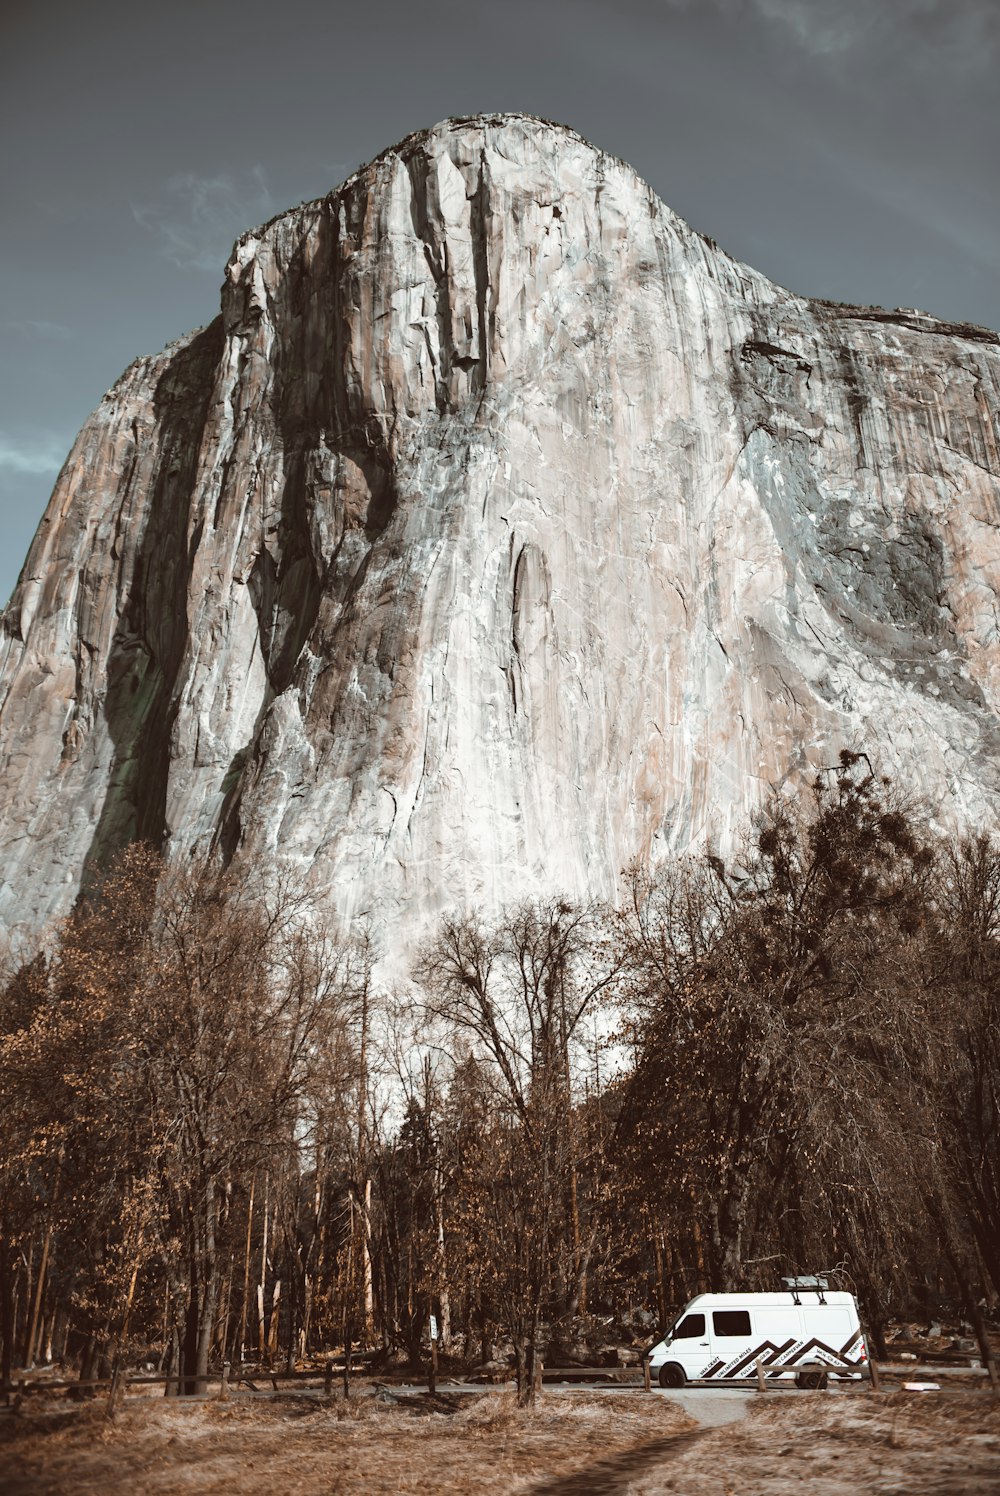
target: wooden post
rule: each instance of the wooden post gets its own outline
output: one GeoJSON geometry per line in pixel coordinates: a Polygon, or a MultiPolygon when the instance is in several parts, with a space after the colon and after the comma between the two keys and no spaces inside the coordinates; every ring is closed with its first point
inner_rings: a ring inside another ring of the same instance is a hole
{"type": "Polygon", "coordinates": [[[997,1365],[991,1353],[981,1358],[988,1373],[992,1388],[994,1399],[1000,1399],[1000,1381],[998,1381],[997,1365]]]}
{"type": "Polygon", "coordinates": [[[758,1390],[763,1393],[768,1391],[766,1379],[764,1374],[762,1357],[759,1354],[756,1358],[756,1372],[758,1384],[758,1390]]]}
{"type": "Polygon", "coordinates": [[[862,1322],[860,1326],[862,1337],[862,1343],[868,1358],[867,1365],[871,1392],[877,1392],[881,1391],[880,1376],[876,1362],[875,1350],[866,1324],[862,1322]]]}
{"type": "Polygon", "coordinates": [[[343,1374],[343,1388],[345,1400],[350,1397],[350,1383],[351,1361],[352,1336],[349,1332],[345,1338],[345,1358],[343,1374]]]}
{"type": "Polygon", "coordinates": [[[651,1391],[651,1371],[648,1356],[643,1358],[643,1367],[644,1389],[647,1392],[651,1391]]]}
{"type": "Polygon", "coordinates": [[[230,1363],[224,1359],[222,1367],[219,1396],[219,1400],[226,1400],[228,1397],[228,1386],[230,1371],[230,1363]]]}
{"type": "Polygon", "coordinates": [[[324,1389],[324,1396],[328,1399],[332,1396],[333,1374],[333,1362],[328,1359],[325,1366],[324,1389]]]}

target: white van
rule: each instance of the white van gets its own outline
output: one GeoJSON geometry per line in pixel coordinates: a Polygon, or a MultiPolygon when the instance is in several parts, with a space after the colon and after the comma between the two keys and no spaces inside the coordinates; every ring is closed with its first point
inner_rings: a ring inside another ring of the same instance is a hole
{"type": "Polygon", "coordinates": [[[850,1293],[800,1290],[788,1292],[703,1294],[691,1299],[668,1334],[649,1353],[650,1370],[661,1386],[677,1388],[694,1381],[711,1383],[756,1377],[756,1358],[760,1357],[766,1379],[795,1379],[798,1386],[824,1386],[827,1375],[854,1379],[863,1375],[868,1361],[855,1299],[850,1293]]]}

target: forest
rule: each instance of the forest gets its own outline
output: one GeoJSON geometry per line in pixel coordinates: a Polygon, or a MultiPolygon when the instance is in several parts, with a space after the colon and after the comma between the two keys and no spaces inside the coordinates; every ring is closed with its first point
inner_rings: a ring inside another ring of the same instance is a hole
{"type": "Polygon", "coordinates": [[[706,852],[627,870],[614,908],[552,899],[511,905],[495,920],[458,910],[411,959],[409,981],[389,990],[376,980],[381,951],[370,933],[326,929],[310,894],[290,878],[240,864],[168,863],[145,844],[121,852],[30,963],[10,958],[0,997],[0,1326],[4,1386],[17,1368],[60,1359],[84,1380],[111,1366],[153,1364],[190,1393],[223,1361],[283,1365],[352,1345],[420,1365],[433,1315],[440,1352],[473,1363],[510,1362],[522,1403],[534,1399],[539,1364],[571,1354],[589,1318],[645,1311],[650,1341],[696,1291],[777,1288],[781,1274],[827,1270],[856,1293],[877,1351],[890,1316],[955,1312],[985,1341],[984,1313],[1000,1293],[1000,843],[988,834],[949,838],[859,753],[847,751],[796,800],[775,791],[728,860],[706,852]]]}

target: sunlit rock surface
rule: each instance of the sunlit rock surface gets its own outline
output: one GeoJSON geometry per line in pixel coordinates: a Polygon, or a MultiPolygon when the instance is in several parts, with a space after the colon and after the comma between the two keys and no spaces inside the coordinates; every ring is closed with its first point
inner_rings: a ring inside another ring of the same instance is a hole
{"type": "Polygon", "coordinates": [[[444,911],[537,891],[609,895],[628,860],[708,838],[724,845],[767,786],[832,761],[841,745],[867,744],[948,823],[993,824],[1000,799],[1000,489],[998,336],[924,315],[812,303],[778,288],[681,223],[627,167],[569,131],[522,116],[450,121],[389,151],[329,196],[286,213],[238,242],[226,271],[221,320],[130,368],[87,423],[59,480],[3,623],[0,687],[0,921],[29,933],[72,905],[85,866],[135,836],[166,837],[171,850],[242,845],[306,871],[339,917],[372,914],[392,949],[405,950],[444,911]]]}

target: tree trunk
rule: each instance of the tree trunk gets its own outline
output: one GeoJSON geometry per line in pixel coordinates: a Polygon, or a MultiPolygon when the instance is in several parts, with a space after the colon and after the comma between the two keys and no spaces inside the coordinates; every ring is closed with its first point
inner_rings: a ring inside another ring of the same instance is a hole
{"type": "Polygon", "coordinates": [[[181,1384],[178,1379],[181,1373],[182,1348],[179,1330],[176,1324],[172,1324],[170,1328],[168,1349],[165,1358],[164,1375],[166,1379],[164,1390],[164,1397],[175,1397],[181,1394],[181,1384]]]}
{"type": "MultiPolygon", "coordinates": [[[[30,1237],[28,1243],[26,1254],[22,1253],[25,1270],[24,1296],[25,1300],[25,1318],[24,1337],[21,1348],[21,1364],[26,1368],[29,1364],[29,1357],[27,1341],[28,1335],[28,1325],[30,1321],[30,1307],[33,1295],[34,1271],[34,1239],[30,1237]]],[[[15,1290],[14,1307],[15,1337],[17,1332],[17,1322],[19,1318],[19,1296],[15,1290]]]]}
{"type": "Polygon", "coordinates": [[[710,1285],[706,1268],[703,1233],[701,1223],[697,1215],[692,1217],[692,1239],[694,1247],[694,1251],[697,1287],[699,1292],[709,1291],[710,1285]]]}
{"type": "Polygon", "coordinates": [[[207,1389],[211,1349],[214,1337],[218,1291],[217,1280],[213,1277],[212,1282],[205,1287],[204,1298],[199,1321],[197,1351],[195,1369],[197,1393],[204,1393],[207,1389]]]}
{"type": "Polygon", "coordinates": [[[436,1224],[436,1273],[438,1284],[438,1296],[440,1311],[440,1324],[439,1328],[440,1344],[445,1351],[449,1350],[451,1339],[451,1313],[449,1287],[447,1276],[447,1263],[443,1203],[443,1185],[440,1168],[435,1163],[435,1193],[434,1197],[436,1224]]]}
{"type": "Polygon", "coordinates": [[[301,1315],[299,1309],[301,1295],[299,1291],[299,1274],[297,1265],[293,1264],[290,1273],[288,1285],[289,1290],[288,1301],[286,1354],[285,1359],[286,1371],[289,1375],[294,1373],[301,1315]]]}
{"type": "Polygon", "coordinates": [[[312,1273],[304,1273],[302,1320],[300,1337],[301,1345],[301,1353],[304,1358],[308,1352],[312,1327],[313,1293],[314,1281],[312,1273]]]}
{"type": "Polygon", "coordinates": [[[46,1214],[46,1227],[27,1329],[25,1363],[29,1367],[33,1365],[37,1355],[41,1326],[41,1312],[50,1256],[50,1250],[54,1226],[55,1207],[59,1197],[65,1149],[61,1144],[56,1162],[51,1195],[46,1214]]]}
{"type": "Polygon", "coordinates": [[[268,1325],[267,1344],[268,1365],[272,1365],[278,1350],[280,1330],[281,1280],[276,1278],[272,1293],[271,1311],[268,1325]]]}
{"type": "Polygon", "coordinates": [[[364,1326],[366,1343],[370,1346],[374,1338],[374,1303],[373,1270],[371,1247],[371,1206],[372,1178],[366,1178],[363,1183],[361,1217],[364,1326]]]}
{"type": "Polygon", "coordinates": [[[358,1088],[358,1199],[361,1215],[361,1252],[363,1329],[366,1340],[369,1345],[374,1335],[373,1286],[370,1239],[371,1180],[367,1175],[367,1090],[368,1002],[369,996],[366,982],[362,995],[358,1088]]]}
{"type": "Polygon", "coordinates": [[[481,1359],[484,1364],[493,1360],[493,1347],[489,1334],[489,1321],[486,1303],[484,1298],[480,1297],[478,1314],[481,1351],[481,1359]]]}
{"type": "Polygon", "coordinates": [[[661,1332],[666,1330],[668,1323],[668,1306],[669,1298],[667,1288],[667,1256],[668,1250],[665,1234],[661,1227],[653,1232],[658,1322],[661,1332]]]}
{"type": "Polygon", "coordinates": [[[567,1318],[573,1318],[585,1312],[586,1286],[590,1262],[597,1235],[597,1225],[595,1222],[588,1236],[587,1243],[578,1257],[575,1276],[567,1305],[567,1318]]]}
{"type": "MultiPolygon", "coordinates": [[[[84,1383],[98,1379],[104,1370],[108,1370],[105,1354],[107,1339],[107,1326],[103,1334],[93,1331],[88,1333],[82,1357],[78,1381],[84,1383]]],[[[81,1387],[76,1393],[76,1397],[90,1397],[93,1389],[81,1387]]]]}
{"type": "Polygon", "coordinates": [[[526,1351],[523,1341],[517,1336],[514,1346],[517,1405],[522,1407],[530,1405],[530,1396],[527,1385],[526,1351]]]}
{"type": "Polygon", "coordinates": [[[181,1395],[194,1395],[197,1391],[197,1375],[199,1348],[199,1298],[196,1266],[192,1263],[188,1299],[185,1313],[184,1330],[181,1348],[181,1363],[177,1370],[182,1378],[179,1389],[181,1395]]]}
{"type": "Polygon", "coordinates": [[[538,1344],[540,1328],[541,1304],[539,1288],[536,1284],[535,1299],[525,1351],[522,1356],[522,1374],[519,1380],[517,1401],[520,1407],[534,1407],[538,1399],[541,1385],[541,1363],[538,1344]]]}
{"type": "Polygon", "coordinates": [[[222,1282],[220,1296],[222,1306],[216,1327],[214,1343],[221,1362],[228,1360],[228,1346],[232,1301],[233,1275],[233,1256],[231,1252],[226,1275],[222,1282]]]}
{"type": "Polygon", "coordinates": [[[2,1345],[0,1352],[0,1389],[5,1394],[9,1391],[11,1384],[14,1330],[10,1256],[10,1251],[6,1239],[0,1237],[0,1341],[2,1345]]]}
{"type": "Polygon", "coordinates": [[[569,1284],[564,1307],[567,1317],[573,1317],[579,1312],[585,1312],[587,1275],[593,1242],[593,1235],[585,1249],[582,1244],[573,1113],[569,1093],[567,1058],[567,1083],[566,1112],[569,1131],[568,1142],[569,1146],[568,1213],[570,1223],[572,1276],[569,1284]]]}
{"type": "Polygon", "coordinates": [[[248,1317],[251,1255],[252,1231],[256,1175],[251,1180],[248,1207],[244,1265],[243,1289],[237,1351],[238,1362],[242,1365],[245,1358],[246,1334],[248,1317]]]}
{"type": "Polygon", "coordinates": [[[186,1396],[206,1391],[211,1348],[215,1330],[218,1299],[218,1268],[216,1246],[218,1205],[214,1180],[209,1179],[204,1186],[203,1252],[198,1253],[198,1230],[192,1221],[189,1298],[185,1328],[184,1357],[184,1389],[186,1396]]]}
{"type": "Polygon", "coordinates": [[[258,1329],[257,1341],[258,1357],[262,1363],[266,1354],[265,1331],[265,1311],[264,1307],[266,1283],[269,1216],[268,1215],[268,1189],[269,1179],[266,1173],[265,1178],[260,1278],[257,1289],[258,1329]]]}
{"type": "Polygon", "coordinates": [[[58,1343],[59,1335],[62,1325],[61,1311],[58,1306],[53,1306],[48,1316],[42,1332],[42,1351],[41,1358],[44,1364],[51,1365],[55,1358],[55,1348],[58,1343]]]}

